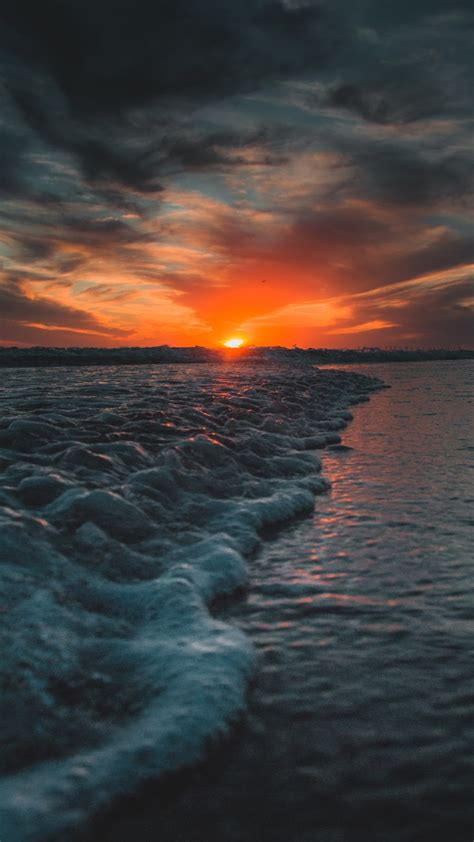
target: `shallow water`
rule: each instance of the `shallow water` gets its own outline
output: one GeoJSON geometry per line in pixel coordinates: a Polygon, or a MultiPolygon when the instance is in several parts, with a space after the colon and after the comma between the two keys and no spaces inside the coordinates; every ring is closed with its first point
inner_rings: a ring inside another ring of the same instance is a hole
{"type": "Polygon", "coordinates": [[[0,615],[1,655],[0,734],[1,738],[0,837],[11,842],[44,840],[54,833],[61,840],[103,806],[146,781],[203,759],[208,741],[223,737],[245,706],[246,685],[255,662],[253,642],[236,624],[208,613],[212,602],[247,585],[247,562],[255,557],[268,531],[313,511],[315,496],[327,488],[315,450],[336,441],[351,416],[345,409],[378,386],[357,373],[319,372],[304,365],[215,365],[3,370],[0,385],[0,615]]]}
{"type": "Polygon", "coordinates": [[[323,471],[333,481],[330,493],[317,498],[315,514],[271,536],[251,566],[247,599],[227,607],[223,613],[251,637],[259,652],[258,673],[250,696],[247,720],[231,742],[209,762],[165,794],[150,787],[138,799],[107,815],[89,832],[88,839],[176,842],[394,842],[470,841],[473,824],[473,698],[472,504],[474,500],[472,422],[472,362],[444,362],[350,368],[381,377],[393,387],[354,410],[355,419],[342,436],[346,451],[323,451],[323,471]]]}

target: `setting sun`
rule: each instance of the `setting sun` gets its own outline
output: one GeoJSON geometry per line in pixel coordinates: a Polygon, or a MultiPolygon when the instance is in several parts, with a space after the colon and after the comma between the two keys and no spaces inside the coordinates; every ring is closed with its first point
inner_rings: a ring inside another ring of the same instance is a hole
{"type": "Polygon", "coordinates": [[[228,348],[238,348],[242,346],[244,342],[244,340],[240,338],[231,338],[222,343],[228,348]]]}

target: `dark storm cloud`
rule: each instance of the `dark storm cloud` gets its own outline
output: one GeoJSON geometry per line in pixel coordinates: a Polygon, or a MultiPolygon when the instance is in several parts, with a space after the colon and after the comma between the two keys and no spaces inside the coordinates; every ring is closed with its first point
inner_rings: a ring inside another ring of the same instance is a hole
{"type": "Polygon", "coordinates": [[[82,219],[78,217],[65,216],[62,225],[62,229],[69,242],[87,246],[101,246],[116,247],[132,243],[147,242],[150,238],[148,234],[131,224],[121,219],[82,219]]]}
{"type": "Polygon", "coordinates": [[[412,26],[422,20],[430,20],[434,17],[441,15],[457,16],[472,12],[472,3],[468,0],[399,0],[395,3],[387,0],[354,0],[350,3],[345,0],[333,0],[333,6],[346,15],[346,19],[353,22],[362,21],[382,31],[392,31],[400,27],[412,26]]]}
{"type": "Polygon", "coordinates": [[[33,0],[17,0],[3,9],[4,33],[17,54],[52,77],[68,99],[74,113],[93,114],[105,111],[116,111],[161,97],[206,97],[251,90],[267,79],[284,78],[321,65],[330,57],[341,38],[341,26],[335,23],[324,5],[315,3],[285,3],[278,0],[242,0],[238,4],[227,0],[177,0],[103,0],[99,3],[90,0],[48,1],[39,4],[33,0]]]}
{"type": "Polygon", "coordinates": [[[415,1],[409,9],[398,2],[391,11],[385,3],[371,9],[370,23],[374,28],[362,31],[358,44],[340,82],[329,86],[325,100],[328,105],[351,112],[369,122],[384,125],[402,125],[437,117],[469,116],[471,109],[472,66],[471,55],[474,18],[473,9],[460,3],[430,3],[429,7],[415,1]],[[396,20],[389,14],[396,8],[396,20]]]}
{"type": "MultiPolygon", "coordinates": [[[[192,295],[196,303],[205,288],[226,286],[213,264],[275,261],[305,278],[328,278],[341,294],[467,263],[473,254],[462,220],[471,184],[471,159],[463,120],[470,112],[469,4],[452,0],[400,0],[396,4],[370,0],[240,0],[8,0],[0,11],[0,104],[3,122],[0,133],[0,191],[7,201],[0,223],[0,235],[9,263],[0,305],[26,337],[26,321],[112,334],[93,315],[42,296],[30,298],[22,279],[39,290],[41,284],[87,282],[82,300],[124,301],[131,293],[112,286],[117,267],[144,287],[155,282],[192,295]],[[267,173],[289,170],[302,150],[335,157],[339,173],[325,183],[307,163],[307,181],[294,196],[279,192],[280,207],[267,207],[263,185],[267,173]],[[306,93],[291,111],[280,84],[297,80],[306,93]],[[190,222],[186,222],[186,194],[202,190],[204,211],[189,204],[190,222]],[[269,226],[248,212],[253,201],[255,210],[273,217],[269,226]],[[169,257],[158,254],[158,245],[169,236],[169,257]],[[202,247],[211,265],[194,266],[202,247]],[[258,93],[261,99],[251,110],[248,95],[258,93]],[[169,199],[176,210],[166,217],[166,204],[169,199]],[[254,171],[259,184],[250,183],[254,171]]],[[[452,307],[458,321],[465,318],[464,303],[447,298],[438,304],[445,322],[452,307]]],[[[414,319],[423,313],[413,304],[414,319]]]]}
{"type": "Polygon", "coordinates": [[[5,5],[1,15],[5,57],[3,73],[6,87],[27,126],[49,145],[69,153],[79,161],[86,181],[117,181],[130,188],[146,192],[160,190],[159,163],[168,156],[191,166],[219,163],[218,147],[229,145],[227,139],[210,137],[200,142],[178,137],[155,155],[156,145],[141,134],[137,121],[137,109],[164,107],[157,119],[161,130],[169,124],[178,99],[188,101],[187,109],[202,101],[253,90],[263,83],[315,69],[327,63],[343,38],[341,24],[335,21],[323,4],[287,4],[278,0],[245,0],[237,4],[227,0],[163,0],[157,4],[146,0],[111,0],[101,3],[72,0],[68,2],[22,0],[5,5]]]}
{"type": "MultiPolygon", "coordinates": [[[[66,215],[58,221],[57,226],[42,228],[32,233],[21,231],[11,237],[11,250],[16,258],[30,266],[38,264],[44,267],[50,266],[55,273],[62,275],[75,271],[81,267],[92,252],[97,257],[104,254],[132,253],[134,247],[152,240],[151,235],[131,224],[119,219],[88,219],[66,215]],[[75,251],[65,254],[61,251],[64,243],[68,243],[68,248],[75,251]]],[[[27,277],[31,279],[31,268],[27,277]]],[[[38,280],[46,277],[40,274],[38,280]]]]}
{"type": "Polygon", "coordinates": [[[243,131],[239,133],[229,131],[193,136],[192,131],[183,130],[181,135],[164,136],[154,156],[161,170],[192,171],[192,170],[260,165],[275,166],[286,162],[287,156],[280,151],[285,145],[285,141],[290,140],[292,133],[283,127],[274,127],[271,132],[265,129],[254,131],[243,131]],[[250,148],[255,148],[259,153],[257,159],[249,161],[244,152],[250,148]]]}
{"type": "Polygon", "coordinates": [[[471,193],[473,184],[472,164],[465,151],[449,153],[435,151],[401,142],[399,143],[369,140],[350,155],[356,167],[354,192],[384,201],[406,206],[410,208],[415,206],[432,208],[439,204],[461,201],[471,193]]]}
{"type": "MultiPolygon", "coordinates": [[[[99,4],[88,0],[49,0],[40,4],[31,0],[19,0],[5,5],[0,15],[3,45],[3,75],[5,87],[20,114],[23,127],[50,147],[72,156],[79,163],[84,181],[102,192],[115,183],[143,194],[161,192],[163,175],[171,171],[245,164],[245,158],[231,149],[253,145],[262,146],[261,163],[281,163],[285,156],[268,149],[268,134],[237,129],[219,132],[182,124],[183,112],[191,114],[198,104],[255,90],[276,80],[329,71],[340,80],[329,85],[321,103],[355,112],[366,120],[378,123],[405,123],[444,111],[455,99],[452,79],[444,85],[437,50],[433,68],[416,56],[406,61],[407,35],[391,40],[376,34],[369,43],[362,34],[366,16],[382,30],[392,25],[390,9],[372,4],[291,3],[280,0],[244,0],[238,4],[227,0],[137,0],[105,0],[99,4]]],[[[462,4],[401,4],[396,19],[413,25],[407,49],[416,52],[433,33],[433,13],[462,8],[462,4]]],[[[7,189],[23,188],[21,173],[22,148],[11,141],[4,158],[3,177],[7,189]]],[[[407,193],[423,189],[423,161],[419,176],[414,162],[408,175],[407,193]]],[[[400,180],[395,152],[393,161],[381,161],[381,167],[391,166],[395,177],[386,192],[395,192],[400,180]]],[[[461,28],[457,18],[448,25],[456,32],[461,28]]]]}
{"type": "Polygon", "coordinates": [[[447,99],[431,79],[418,80],[417,86],[413,86],[413,74],[420,70],[418,66],[400,67],[395,66],[390,74],[385,73],[385,79],[375,78],[365,86],[347,82],[333,87],[329,90],[323,104],[353,112],[369,122],[384,124],[404,124],[427,119],[440,113],[447,105],[447,99]]]}
{"type": "Polygon", "coordinates": [[[51,147],[73,156],[80,164],[84,178],[88,182],[94,183],[102,181],[117,182],[131,189],[143,192],[155,192],[161,190],[161,186],[147,164],[142,149],[138,155],[136,150],[127,146],[127,138],[116,129],[115,138],[111,129],[102,122],[88,125],[72,117],[68,110],[58,105],[57,97],[49,97],[43,92],[39,97],[35,91],[22,89],[12,85],[8,91],[24,122],[40,139],[51,147]]]}
{"type": "Polygon", "coordinates": [[[27,146],[27,142],[24,136],[19,132],[13,131],[5,126],[0,134],[0,192],[7,195],[12,194],[22,194],[25,190],[25,183],[22,165],[22,158],[27,146]]]}

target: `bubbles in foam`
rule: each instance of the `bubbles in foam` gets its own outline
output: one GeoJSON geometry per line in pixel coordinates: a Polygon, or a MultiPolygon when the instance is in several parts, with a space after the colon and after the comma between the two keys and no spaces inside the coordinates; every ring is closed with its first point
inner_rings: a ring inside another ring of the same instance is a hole
{"type": "Polygon", "coordinates": [[[140,781],[201,759],[208,739],[223,734],[244,706],[246,681],[255,664],[252,646],[240,631],[212,617],[207,606],[219,596],[246,586],[246,557],[257,548],[263,531],[312,509],[315,495],[326,487],[314,449],[341,441],[337,433],[351,417],[345,408],[376,387],[375,381],[353,374],[294,367],[235,364],[146,368],[5,371],[2,379],[0,435],[0,558],[2,564],[0,620],[3,648],[1,724],[3,750],[0,795],[3,838],[18,842],[62,832],[140,781]]]}

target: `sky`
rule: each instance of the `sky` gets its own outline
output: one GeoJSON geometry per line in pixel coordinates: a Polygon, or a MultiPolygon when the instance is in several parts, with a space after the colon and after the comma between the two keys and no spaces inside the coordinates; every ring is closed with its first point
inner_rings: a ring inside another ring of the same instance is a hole
{"type": "Polygon", "coordinates": [[[473,347],[472,126],[472,3],[454,0],[152,0],[4,0],[0,16],[0,344],[72,346],[217,345],[236,335],[251,344],[311,347],[473,347]]]}

